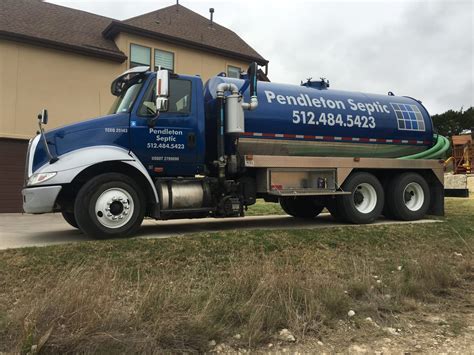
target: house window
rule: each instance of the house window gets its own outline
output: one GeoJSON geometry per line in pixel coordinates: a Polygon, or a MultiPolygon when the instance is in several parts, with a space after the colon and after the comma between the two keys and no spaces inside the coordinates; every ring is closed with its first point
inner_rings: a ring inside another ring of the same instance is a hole
{"type": "Polygon", "coordinates": [[[233,78],[240,78],[241,68],[232,66],[228,66],[227,75],[228,77],[233,78]]]}
{"type": "Polygon", "coordinates": [[[130,49],[130,68],[132,68],[138,66],[151,66],[151,48],[142,46],[141,45],[131,44],[130,49]]]}
{"type": "Polygon", "coordinates": [[[172,72],[174,71],[174,53],[161,50],[157,49],[154,50],[155,66],[155,71],[159,69],[158,68],[160,65],[162,69],[166,69],[172,72]]]}

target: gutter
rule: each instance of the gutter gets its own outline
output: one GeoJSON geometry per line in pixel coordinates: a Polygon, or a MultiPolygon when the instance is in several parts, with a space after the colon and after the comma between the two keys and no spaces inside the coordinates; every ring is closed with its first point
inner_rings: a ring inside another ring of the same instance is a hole
{"type": "Polygon", "coordinates": [[[96,47],[87,47],[64,43],[42,38],[35,37],[21,34],[4,31],[0,31],[0,39],[4,39],[28,44],[71,52],[75,53],[109,60],[122,63],[128,58],[122,51],[115,52],[109,51],[105,49],[101,49],[96,47]]]}

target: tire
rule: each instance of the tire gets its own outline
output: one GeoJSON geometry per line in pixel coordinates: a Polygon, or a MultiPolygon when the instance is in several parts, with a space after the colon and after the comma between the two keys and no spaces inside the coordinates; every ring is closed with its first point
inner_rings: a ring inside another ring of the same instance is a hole
{"type": "Polygon", "coordinates": [[[393,213],[389,207],[387,202],[389,191],[391,188],[393,180],[393,177],[389,177],[384,180],[383,185],[384,192],[385,196],[385,202],[383,207],[382,214],[386,219],[390,219],[392,220],[396,219],[396,218],[393,213]]]}
{"type": "Polygon", "coordinates": [[[336,204],[338,212],[345,221],[355,224],[368,224],[373,222],[381,215],[384,204],[384,193],[382,185],[374,175],[364,172],[357,172],[350,175],[342,185],[342,189],[352,193],[349,195],[338,195],[336,198],[336,204]]]}
{"type": "Polygon", "coordinates": [[[416,173],[409,172],[400,174],[393,178],[390,185],[391,185],[387,190],[387,208],[389,212],[395,219],[407,221],[417,220],[423,218],[427,213],[430,203],[430,192],[428,184],[422,176],[416,173]]]}
{"type": "Polygon", "coordinates": [[[77,229],[79,228],[75,217],[74,213],[71,212],[61,211],[61,213],[65,221],[71,226],[77,229]]]}
{"type": "Polygon", "coordinates": [[[329,212],[334,219],[339,222],[347,222],[347,220],[345,220],[343,216],[339,210],[337,206],[336,199],[336,197],[328,197],[326,201],[326,207],[329,212]]]}
{"type": "Polygon", "coordinates": [[[280,198],[280,204],[285,213],[294,217],[301,218],[313,218],[320,214],[324,208],[324,205],[318,204],[316,198],[312,197],[286,197],[284,198],[280,198]]]}
{"type": "Polygon", "coordinates": [[[145,198],[143,192],[135,182],[129,177],[125,175],[117,173],[107,173],[95,177],[88,182],[80,189],[75,201],[74,209],[77,223],[80,229],[86,234],[94,238],[103,239],[117,237],[125,237],[133,235],[139,228],[143,220],[145,212],[145,198]]]}

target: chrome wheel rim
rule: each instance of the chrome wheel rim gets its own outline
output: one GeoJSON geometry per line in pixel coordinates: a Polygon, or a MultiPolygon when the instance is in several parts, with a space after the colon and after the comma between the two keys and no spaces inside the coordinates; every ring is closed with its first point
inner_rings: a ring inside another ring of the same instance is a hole
{"type": "Polygon", "coordinates": [[[130,194],[125,190],[121,188],[112,188],[103,192],[98,198],[95,205],[95,215],[98,222],[105,227],[113,229],[119,228],[127,224],[131,220],[134,209],[134,203],[130,194]]]}
{"type": "Polygon", "coordinates": [[[377,202],[377,193],[374,187],[367,183],[360,183],[355,189],[353,193],[353,198],[355,207],[358,212],[365,214],[371,213],[375,209],[377,202]]]}
{"type": "Polygon", "coordinates": [[[424,192],[420,184],[414,182],[410,182],[405,188],[403,193],[404,203],[407,208],[411,211],[418,211],[422,206],[424,202],[424,192]]]}

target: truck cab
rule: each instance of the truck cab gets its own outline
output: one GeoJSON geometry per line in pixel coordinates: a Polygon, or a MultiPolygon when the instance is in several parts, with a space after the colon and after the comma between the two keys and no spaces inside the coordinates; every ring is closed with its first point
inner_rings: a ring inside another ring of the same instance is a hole
{"type": "MultiPolygon", "coordinates": [[[[216,215],[237,215],[242,213],[242,206],[237,196],[236,187],[227,187],[217,178],[218,162],[207,162],[205,158],[216,154],[206,154],[206,121],[202,79],[198,76],[177,75],[164,70],[152,72],[146,67],[137,67],[127,71],[113,81],[110,92],[117,97],[108,115],[44,132],[43,126],[47,123],[47,111],[39,115],[40,133],[30,141],[26,166],[26,179],[23,191],[24,210],[28,213],[61,212],[66,220],[72,225],[91,235],[101,237],[130,235],[134,233],[145,216],[164,219],[171,218],[216,215]],[[224,203],[221,208],[217,208],[221,195],[233,198],[232,202],[224,203]]],[[[208,112],[208,126],[216,127],[217,123],[215,112],[208,112]]],[[[216,151],[216,147],[207,146],[208,150],[216,151]]]]}

